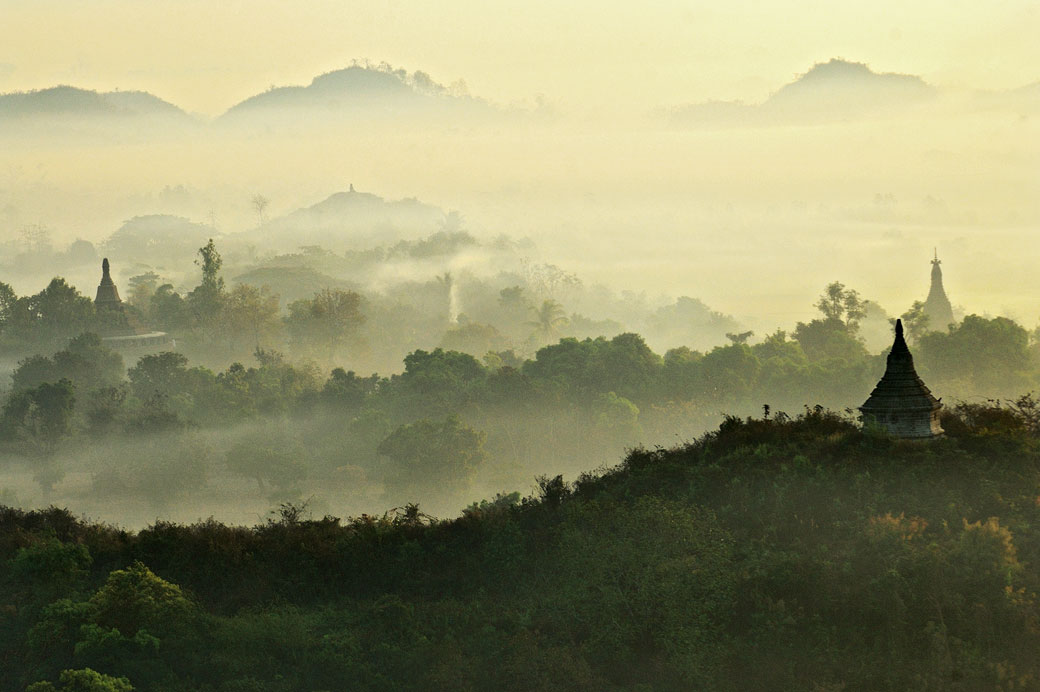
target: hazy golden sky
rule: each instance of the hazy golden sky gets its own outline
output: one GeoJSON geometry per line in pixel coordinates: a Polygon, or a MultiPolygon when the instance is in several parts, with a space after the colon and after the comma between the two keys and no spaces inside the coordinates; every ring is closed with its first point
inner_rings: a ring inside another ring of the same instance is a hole
{"type": "Polygon", "coordinates": [[[570,112],[617,110],[635,112],[692,101],[737,98],[756,101],[816,62],[838,56],[868,63],[876,70],[919,74],[938,84],[982,88],[1011,88],[1040,80],[1040,4],[1035,0],[874,0],[870,2],[800,1],[632,2],[517,0],[389,0],[360,2],[257,0],[0,0],[0,91],[35,89],[62,83],[100,89],[146,89],[191,111],[213,115],[272,84],[306,83],[320,72],[341,68],[357,57],[427,72],[443,84],[465,79],[472,93],[502,103],[529,100],[539,94],[570,112]]]}

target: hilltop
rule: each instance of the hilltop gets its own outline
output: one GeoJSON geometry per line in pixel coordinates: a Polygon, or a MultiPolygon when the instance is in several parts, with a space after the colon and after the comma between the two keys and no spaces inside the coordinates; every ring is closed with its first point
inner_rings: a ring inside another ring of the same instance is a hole
{"type": "Polygon", "coordinates": [[[187,113],[171,103],[144,91],[127,91],[99,92],[65,85],[40,90],[0,94],[0,118],[41,118],[59,116],[69,116],[87,118],[132,119],[141,118],[188,118],[187,113]]]}
{"type": "Polygon", "coordinates": [[[314,116],[405,115],[412,113],[490,114],[494,110],[488,103],[468,95],[461,84],[450,87],[436,82],[426,73],[418,70],[412,73],[383,64],[379,66],[356,65],[322,74],[314,78],[309,85],[273,87],[267,91],[250,97],[232,107],[221,117],[220,121],[237,121],[244,117],[259,118],[278,113],[307,114],[314,116]]]}
{"type": "Polygon", "coordinates": [[[918,76],[895,73],[877,73],[865,64],[836,58],[824,63],[817,63],[808,71],[792,82],[783,86],[765,102],[774,106],[785,103],[796,103],[801,100],[811,100],[820,99],[832,101],[847,97],[866,98],[910,102],[933,95],[935,89],[918,76]]]}
{"type": "Polygon", "coordinates": [[[852,120],[887,110],[903,109],[931,100],[939,91],[916,75],[874,72],[867,64],[835,58],[826,62],[818,63],[791,82],[782,86],[762,103],[753,105],[739,102],[715,101],[690,105],[678,109],[672,116],[675,124],[760,124],[824,121],[833,119],[852,120]]]}
{"type": "Polygon", "coordinates": [[[187,527],[161,522],[136,534],[78,521],[63,511],[0,511],[0,556],[10,567],[0,597],[7,624],[0,635],[5,692],[71,668],[127,677],[137,690],[429,689],[434,690],[777,690],[1032,689],[1040,676],[1037,659],[1040,535],[1035,518],[1040,481],[1036,402],[1023,400],[1013,407],[963,405],[943,416],[948,437],[926,443],[896,441],[817,408],[796,418],[728,419],[718,430],[675,450],[634,451],[617,468],[583,476],[574,484],[543,477],[535,497],[502,496],[472,505],[457,519],[437,522],[412,504],[377,517],[307,519],[303,508],[286,504],[268,521],[253,528],[224,526],[211,520],[187,527]]]}
{"type": "Polygon", "coordinates": [[[335,193],[312,205],[294,210],[288,214],[271,220],[245,233],[250,241],[267,247],[292,250],[309,245],[320,245],[335,250],[378,239],[383,242],[427,234],[435,230],[446,217],[444,210],[412,198],[389,200],[374,194],[357,191],[351,187],[348,191],[335,193]]]}

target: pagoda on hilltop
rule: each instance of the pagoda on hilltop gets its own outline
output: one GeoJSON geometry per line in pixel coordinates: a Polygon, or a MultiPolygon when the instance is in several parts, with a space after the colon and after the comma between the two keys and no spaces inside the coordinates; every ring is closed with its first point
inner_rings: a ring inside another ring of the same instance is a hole
{"type": "Polygon", "coordinates": [[[955,322],[950,301],[947,296],[944,289],[941,269],[936,250],[932,261],[931,282],[929,293],[923,306],[923,313],[928,319],[927,329],[931,331],[945,331],[948,325],[955,322]]]}
{"type": "Polygon", "coordinates": [[[934,397],[915,371],[912,356],[904,338],[901,320],[896,320],[895,339],[887,358],[886,371],[864,404],[860,408],[864,423],[872,423],[881,427],[894,437],[914,439],[924,439],[936,437],[943,434],[939,419],[942,404],[934,397]]]}

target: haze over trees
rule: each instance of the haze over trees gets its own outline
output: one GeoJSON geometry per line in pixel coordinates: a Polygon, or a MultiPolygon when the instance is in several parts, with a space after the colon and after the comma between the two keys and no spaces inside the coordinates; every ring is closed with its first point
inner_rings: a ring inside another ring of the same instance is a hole
{"type": "MultiPolygon", "coordinates": [[[[819,317],[759,337],[689,297],[661,307],[640,323],[659,340],[694,335],[690,322],[701,318],[716,345],[701,349],[681,345],[659,350],[615,320],[594,321],[563,306],[565,300],[629,314],[624,297],[592,296],[579,279],[557,267],[524,265],[493,280],[465,273],[402,283],[381,292],[325,287],[287,304],[267,286],[225,282],[225,261],[216,241],[210,238],[196,251],[195,287],[182,293],[148,274],[139,275],[127,316],[175,333],[179,351],[120,357],[102,337],[111,319],[59,278],[38,296],[21,297],[7,289],[8,316],[0,330],[0,348],[17,359],[0,427],[10,471],[21,477],[17,494],[114,512],[113,517],[147,516],[150,507],[168,511],[262,512],[273,503],[311,498],[347,513],[420,501],[436,513],[451,513],[475,495],[525,489],[538,474],[579,472],[615,457],[626,448],[692,439],[717,423],[723,413],[752,414],[766,404],[774,411],[796,412],[818,404],[841,410],[860,404],[884,369],[884,357],[864,342],[863,324],[887,318],[879,306],[838,281],[827,284],[815,304],[819,317]],[[129,489],[135,493],[131,506],[118,509],[104,498],[118,498],[129,489]],[[610,336],[582,336],[607,327],[616,332],[610,336]],[[30,355],[28,344],[56,344],[30,355]]],[[[1011,320],[970,315],[944,333],[910,322],[919,373],[948,400],[1017,397],[1039,380],[1040,352],[1028,331],[1011,320]]],[[[400,244],[364,262],[384,262],[392,256],[433,257],[456,252],[457,244],[437,234],[421,242],[400,244]]],[[[296,257],[305,266],[334,267],[342,258],[314,248],[296,257]]],[[[480,245],[464,241],[467,253],[480,245]]]]}

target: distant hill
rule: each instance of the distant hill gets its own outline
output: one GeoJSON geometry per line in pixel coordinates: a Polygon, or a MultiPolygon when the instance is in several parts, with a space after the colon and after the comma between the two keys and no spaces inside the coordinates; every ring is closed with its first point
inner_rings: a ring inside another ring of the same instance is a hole
{"type": "Polygon", "coordinates": [[[462,88],[450,88],[433,81],[426,73],[419,71],[410,74],[402,69],[354,65],[350,67],[326,73],[314,78],[309,85],[274,87],[265,92],[251,97],[232,107],[220,119],[224,121],[235,120],[245,116],[255,117],[276,112],[306,112],[325,115],[400,114],[416,111],[467,111],[471,113],[489,113],[494,110],[485,102],[467,95],[462,88]]]}
{"type": "Polygon", "coordinates": [[[0,118],[30,118],[52,116],[68,116],[116,118],[122,119],[159,117],[174,118],[189,118],[187,114],[176,106],[149,93],[140,91],[114,92],[100,92],[63,85],[34,91],[0,94],[0,118]]]}
{"type": "Polygon", "coordinates": [[[782,87],[766,101],[766,105],[773,107],[784,105],[803,106],[825,103],[837,107],[859,106],[863,107],[877,103],[878,99],[887,102],[908,103],[933,96],[935,90],[918,76],[893,73],[875,73],[865,64],[836,59],[823,63],[817,63],[807,72],[794,81],[782,87]]]}
{"type": "Polygon", "coordinates": [[[308,298],[325,288],[357,290],[358,286],[304,266],[265,266],[251,269],[232,278],[233,283],[247,284],[258,286],[266,286],[281,299],[281,304],[285,305],[302,298],[308,298]]]}
{"type": "Polygon", "coordinates": [[[147,215],[135,217],[127,221],[104,242],[103,251],[114,261],[124,265],[128,262],[150,266],[154,269],[179,274],[192,265],[198,250],[211,238],[219,235],[213,227],[191,221],[182,217],[170,215],[147,215]]]}
{"type": "Polygon", "coordinates": [[[446,218],[445,211],[414,199],[386,200],[374,194],[359,192],[352,188],[346,192],[338,192],[318,203],[272,220],[247,233],[251,241],[262,246],[292,250],[309,245],[320,245],[335,251],[376,242],[383,244],[401,239],[427,235],[438,228],[446,218]]]}
{"type": "Polygon", "coordinates": [[[805,122],[839,119],[843,120],[854,119],[881,111],[909,107],[931,99],[938,91],[918,76],[903,74],[874,72],[866,64],[831,58],[828,62],[815,64],[809,71],[777,90],[764,103],[752,105],[735,102],[716,101],[685,106],[673,113],[673,123],[680,125],[710,124],[717,125],[736,125],[805,122]]]}

